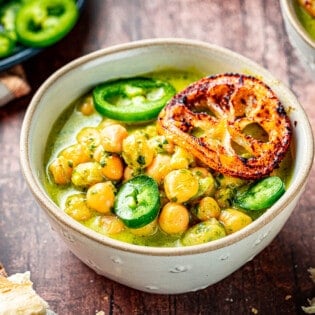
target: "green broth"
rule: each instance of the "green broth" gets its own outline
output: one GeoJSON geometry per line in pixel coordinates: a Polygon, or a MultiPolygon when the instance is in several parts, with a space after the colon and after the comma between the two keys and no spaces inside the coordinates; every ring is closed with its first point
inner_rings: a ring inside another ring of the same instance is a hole
{"type": "MultiPolygon", "coordinates": [[[[54,183],[47,168],[63,149],[75,143],[77,134],[84,126],[97,127],[105,118],[96,112],[88,116],[84,115],[79,111],[79,107],[83,100],[92,94],[84,95],[70,105],[59,118],[53,127],[49,138],[45,156],[46,180],[46,187],[47,191],[53,200],[61,209],[65,209],[65,204],[67,197],[76,193],[82,193],[86,190],[77,188],[72,185],[61,186],[54,183]]],[[[181,246],[180,239],[181,235],[169,235],[165,233],[159,229],[153,235],[145,236],[136,235],[126,228],[121,232],[117,234],[111,234],[109,236],[118,240],[138,245],[160,247],[172,247],[181,246]]],[[[163,80],[170,82],[178,92],[179,91],[201,78],[203,74],[191,72],[164,71],[146,75],[150,77],[163,80]]],[[[290,177],[292,160],[291,154],[287,154],[286,158],[284,159],[279,168],[274,171],[274,174],[280,177],[287,185],[290,177]]],[[[103,229],[101,223],[102,215],[95,210],[92,217],[80,223],[101,234],[108,235],[103,229]]],[[[144,129],[149,133],[155,126],[155,121],[144,125],[134,125],[126,126],[129,133],[144,129]]],[[[248,215],[255,219],[265,211],[259,212],[255,212],[247,212],[248,215]]],[[[259,138],[260,130],[255,128],[249,132],[256,135],[254,136],[259,138]]]]}

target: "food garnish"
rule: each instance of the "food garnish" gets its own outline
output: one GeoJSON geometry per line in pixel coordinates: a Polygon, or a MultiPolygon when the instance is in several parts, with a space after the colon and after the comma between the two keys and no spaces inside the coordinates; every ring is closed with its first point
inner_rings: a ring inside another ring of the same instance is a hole
{"type": "Polygon", "coordinates": [[[113,211],[124,223],[127,226],[131,228],[140,228],[152,222],[157,216],[160,209],[160,201],[158,185],[151,177],[144,175],[139,175],[124,183],[120,188],[116,197],[113,211]]]}
{"type": "Polygon", "coordinates": [[[173,86],[167,82],[149,78],[135,78],[131,79],[122,79],[117,81],[104,83],[94,88],[93,95],[96,110],[103,115],[113,119],[130,123],[135,122],[149,121],[157,117],[160,111],[165,105],[166,103],[176,92],[173,86]]]}
{"type": "Polygon", "coordinates": [[[192,84],[181,92],[175,95],[160,113],[157,123],[158,132],[165,135],[169,140],[182,147],[189,148],[190,152],[208,166],[217,171],[224,174],[245,179],[258,179],[270,174],[280,163],[289,147],[292,134],[292,127],[284,108],[274,92],[267,85],[257,78],[241,74],[221,74],[202,79],[192,84]],[[246,132],[247,128],[253,124],[257,125],[266,136],[262,138],[246,132]]]}
{"type": "Polygon", "coordinates": [[[303,8],[313,17],[315,17],[315,1],[313,0],[298,0],[298,1],[303,8]]]}

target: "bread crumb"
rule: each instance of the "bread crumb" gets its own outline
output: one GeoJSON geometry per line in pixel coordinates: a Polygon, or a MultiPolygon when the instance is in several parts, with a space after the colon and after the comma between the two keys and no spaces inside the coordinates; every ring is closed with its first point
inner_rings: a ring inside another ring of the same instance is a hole
{"type": "Polygon", "coordinates": [[[286,301],[291,299],[292,297],[292,295],[286,295],[285,298],[286,301]]]}
{"type": "Polygon", "coordinates": [[[97,311],[95,315],[105,315],[105,312],[103,311],[97,311]]]}
{"type": "Polygon", "coordinates": [[[302,306],[302,309],[305,313],[310,314],[315,314],[315,298],[310,299],[312,300],[308,300],[309,306],[302,306]]]}
{"type": "MultiPolygon", "coordinates": [[[[309,305],[307,306],[302,306],[302,309],[305,313],[310,314],[315,314],[315,297],[313,298],[308,300],[309,305]]],[[[310,277],[315,284],[315,268],[309,268],[308,270],[310,274],[310,277]]]]}
{"type": "Polygon", "coordinates": [[[252,313],[254,314],[258,314],[258,310],[256,308],[252,307],[251,310],[252,313]]]}

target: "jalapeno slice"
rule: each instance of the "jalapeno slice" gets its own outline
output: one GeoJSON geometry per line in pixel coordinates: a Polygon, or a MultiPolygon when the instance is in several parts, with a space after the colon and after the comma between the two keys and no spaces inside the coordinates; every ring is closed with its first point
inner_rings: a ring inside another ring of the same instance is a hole
{"type": "Polygon", "coordinates": [[[15,30],[15,18],[17,13],[21,6],[20,2],[13,1],[3,5],[0,9],[0,58],[6,57],[12,54],[16,45],[16,41],[17,37],[15,30]]]}
{"type": "Polygon", "coordinates": [[[0,33],[0,58],[6,57],[12,54],[13,50],[14,50],[15,44],[13,40],[5,33],[0,33]]]}
{"type": "Polygon", "coordinates": [[[261,210],[266,209],[270,207],[282,196],[285,191],[285,186],[283,182],[280,178],[275,176],[271,176],[263,179],[252,186],[249,190],[237,197],[236,196],[235,205],[242,208],[246,210],[261,210]]]}
{"type": "Polygon", "coordinates": [[[33,47],[45,47],[53,44],[63,37],[72,29],[76,22],[78,17],[78,9],[74,1],[75,0],[43,0],[39,1],[35,0],[31,0],[23,5],[18,12],[16,18],[16,30],[19,42],[25,45],[33,47]]]}
{"type": "Polygon", "coordinates": [[[93,91],[93,96],[96,110],[103,115],[110,118],[126,122],[135,122],[148,121],[156,118],[161,110],[170,99],[176,92],[175,88],[170,84],[166,82],[149,78],[134,78],[132,79],[123,79],[98,85],[93,91]]]}
{"type": "Polygon", "coordinates": [[[9,37],[10,38],[15,42],[17,38],[15,27],[15,22],[17,13],[21,7],[23,5],[18,1],[12,1],[1,7],[0,12],[0,28],[7,34],[5,35],[9,37]]]}
{"type": "Polygon", "coordinates": [[[150,223],[157,217],[160,207],[160,201],[158,185],[151,177],[144,175],[139,175],[124,183],[121,187],[116,197],[114,205],[114,212],[123,222],[128,228],[140,228],[150,223]]]}

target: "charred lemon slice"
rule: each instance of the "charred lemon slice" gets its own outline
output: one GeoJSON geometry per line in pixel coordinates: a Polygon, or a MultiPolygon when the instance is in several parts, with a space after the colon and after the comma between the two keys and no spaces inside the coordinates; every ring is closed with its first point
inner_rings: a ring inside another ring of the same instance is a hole
{"type": "Polygon", "coordinates": [[[298,1],[303,8],[313,17],[315,17],[315,0],[298,0],[298,1]]]}
{"type": "Polygon", "coordinates": [[[157,123],[158,132],[165,135],[171,141],[187,149],[204,163],[216,171],[232,176],[247,179],[256,179],[268,175],[281,161],[289,147],[292,135],[292,129],[290,121],[282,104],[273,91],[267,85],[257,78],[240,74],[223,74],[204,78],[192,84],[180,93],[176,94],[160,113],[157,123]]]}

